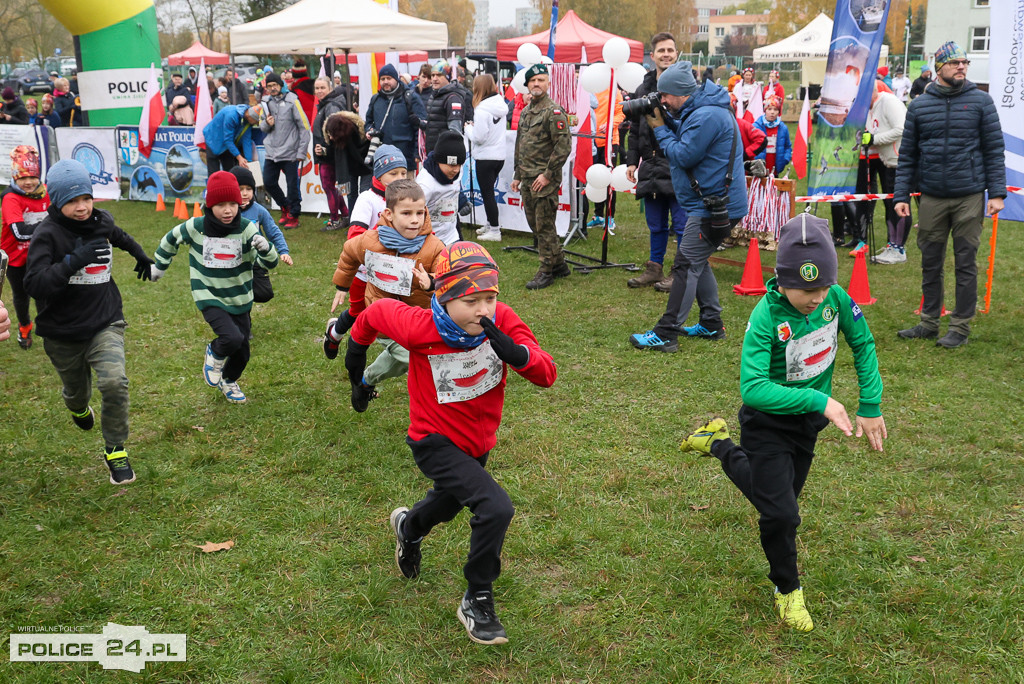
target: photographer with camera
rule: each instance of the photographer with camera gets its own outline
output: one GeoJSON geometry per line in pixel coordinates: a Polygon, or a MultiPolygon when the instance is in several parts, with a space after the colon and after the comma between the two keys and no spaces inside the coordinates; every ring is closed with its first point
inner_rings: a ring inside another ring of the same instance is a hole
{"type": "Polygon", "coordinates": [[[679,335],[717,340],[725,338],[716,280],[707,261],[731,229],[747,212],[747,197],[743,168],[742,144],[734,115],[729,106],[729,92],[709,81],[700,86],[693,77],[691,62],[679,62],[666,69],[659,79],[660,105],[651,102],[645,113],[647,122],[669,163],[675,195],[688,217],[672,270],[673,282],[666,311],[653,329],[629,336],[635,348],[677,352],[679,335]],[[695,298],[700,306],[700,321],[693,326],[683,327],[695,298]]]}
{"type": "Polygon", "coordinates": [[[415,169],[415,162],[419,160],[417,154],[417,141],[421,123],[427,119],[427,113],[422,100],[415,90],[405,85],[398,77],[398,73],[393,65],[386,65],[379,70],[379,90],[370,100],[366,115],[365,129],[370,146],[365,165],[373,167],[373,155],[380,144],[393,145],[401,151],[411,168],[415,169]]]}

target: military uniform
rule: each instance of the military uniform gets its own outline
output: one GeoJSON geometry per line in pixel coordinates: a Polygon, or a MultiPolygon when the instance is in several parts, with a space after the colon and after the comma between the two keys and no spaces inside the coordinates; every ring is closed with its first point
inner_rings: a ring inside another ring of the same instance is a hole
{"type": "Polygon", "coordinates": [[[556,230],[555,221],[563,167],[571,152],[571,140],[567,118],[560,106],[545,95],[534,99],[520,114],[515,149],[515,164],[514,179],[520,181],[520,192],[529,227],[536,234],[542,272],[549,273],[564,269],[564,256],[556,230]],[[531,185],[541,173],[551,182],[538,192],[532,192],[531,185]]]}

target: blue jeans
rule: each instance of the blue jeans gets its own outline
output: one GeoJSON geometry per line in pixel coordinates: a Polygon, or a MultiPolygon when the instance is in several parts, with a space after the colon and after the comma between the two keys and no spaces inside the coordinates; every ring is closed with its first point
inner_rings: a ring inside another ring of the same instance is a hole
{"type": "Polygon", "coordinates": [[[299,160],[285,161],[275,161],[268,158],[264,161],[263,168],[264,184],[272,199],[283,209],[287,209],[291,215],[299,216],[301,207],[301,199],[299,183],[299,160]],[[282,170],[285,176],[287,191],[287,199],[280,188],[279,181],[279,176],[282,170]]]}
{"type": "Polygon", "coordinates": [[[659,264],[663,264],[668,242],[670,219],[672,231],[676,234],[677,247],[682,237],[687,215],[673,195],[656,197],[644,197],[645,216],[650,233],[650,261],[659,264]]]}

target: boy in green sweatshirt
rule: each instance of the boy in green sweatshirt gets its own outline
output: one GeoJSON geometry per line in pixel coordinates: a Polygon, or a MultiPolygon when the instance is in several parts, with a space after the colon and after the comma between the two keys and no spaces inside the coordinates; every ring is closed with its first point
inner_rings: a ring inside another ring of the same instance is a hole
{"type": "Polygon", "coordinates": [[[749,319],[741,355],[741,407],[738,415],[742,433],[739,446],[731,440],[724,420],[717,417],[690,434],[680,448],[718,457],[726,474],[758,511],[761,543],[770,567],[769,577],[775,585],[775,609],[784,623],[804,633],[813,630],[813,622],[804,603],[796,562],[796,531],[801,521],[797,501],[812,462],[818,432],[832,422],[849,437],[854,430],[843,404],[831,397],[832,377],[840,330],[853,351],[860,388],[859,408],[856,415],[856,437],[866,434],[871,447],[880,452],[887,433],[880,409],[882,390],[874,342],[862,310],[837,283],[837,259],[827,221],[803,213],[781,228],[775,278],[767,283],[768,292],[756,306],[749,319]]]}

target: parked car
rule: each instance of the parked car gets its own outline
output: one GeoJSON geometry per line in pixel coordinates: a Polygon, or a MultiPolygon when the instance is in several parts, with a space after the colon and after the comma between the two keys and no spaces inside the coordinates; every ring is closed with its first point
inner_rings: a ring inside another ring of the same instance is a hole
{"type": "Polygon", "coordinates": [[[22,95],[34,92],[50,92],[53,88],[50,78],[47,72],[37,68],[16,68],[9,73],[3,83],[3,87],[11,87],[17,92],[22,95]]]}

